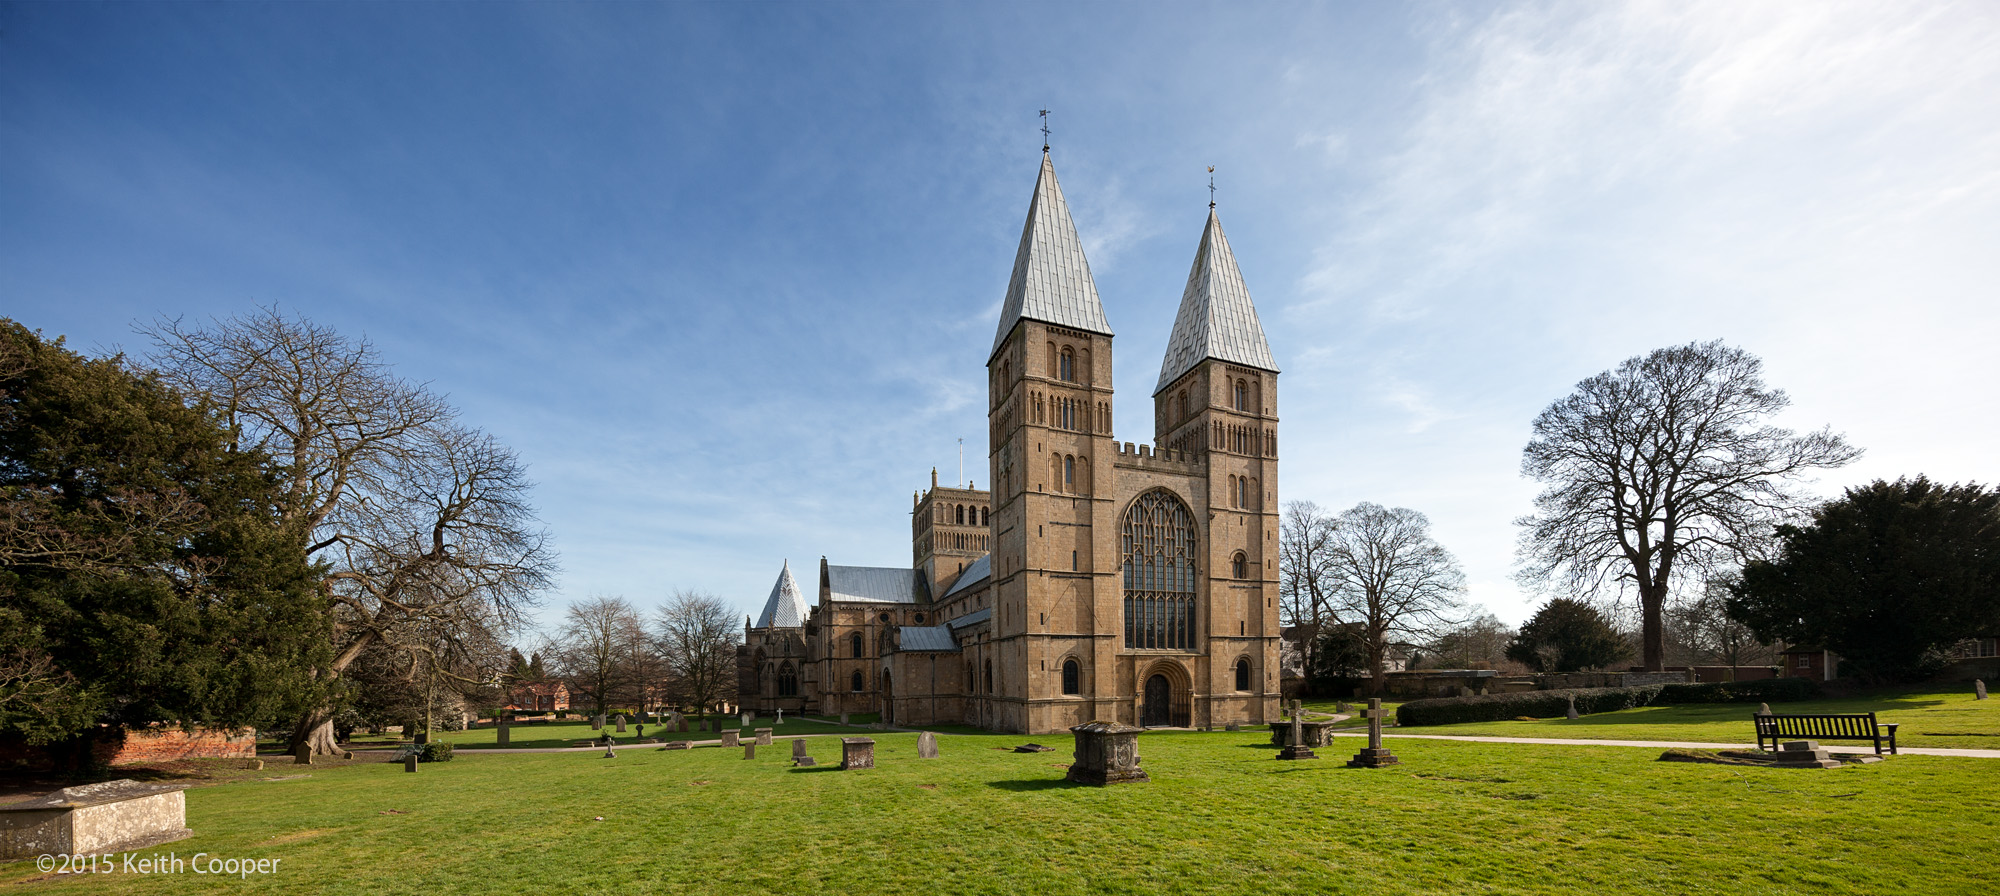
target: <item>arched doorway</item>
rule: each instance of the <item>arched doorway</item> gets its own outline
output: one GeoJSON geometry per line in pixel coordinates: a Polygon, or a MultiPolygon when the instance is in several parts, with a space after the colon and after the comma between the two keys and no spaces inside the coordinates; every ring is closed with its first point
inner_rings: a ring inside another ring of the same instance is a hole
{"type": "Polygon", "coordinates": [[[1141,716],[1141,726],[1146,727],[1168,727],[1172,722],[1171,683],[1165,674],[1154,674],[1146,680],[1144,687],[1144,698],[1141,716]]]}

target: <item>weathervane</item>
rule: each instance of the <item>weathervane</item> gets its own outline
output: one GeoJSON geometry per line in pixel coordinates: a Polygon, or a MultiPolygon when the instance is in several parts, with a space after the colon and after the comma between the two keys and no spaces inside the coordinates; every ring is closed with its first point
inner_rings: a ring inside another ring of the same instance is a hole
{"type": "Polygon", "coordinates": [[[1049,110],[1043,109],[1038,113],[1042,121],[1041,131],[1044,136],[1044,145],[1043,150],[1045,154],[1050,151],[1049,140],[1050,130],[1048,126],[1048,120],[1049,110]]]}
{"type": "Polygon", "coordinates": [[[1208,188],[1211,195],[1211,202],[1208,204],[1212,211],[1216,207],[1215,194],[1216,189],[1214,179],[1214,173],[1215,169],[1212,165],[1207,168],[1210,176],[1208,188]]]}

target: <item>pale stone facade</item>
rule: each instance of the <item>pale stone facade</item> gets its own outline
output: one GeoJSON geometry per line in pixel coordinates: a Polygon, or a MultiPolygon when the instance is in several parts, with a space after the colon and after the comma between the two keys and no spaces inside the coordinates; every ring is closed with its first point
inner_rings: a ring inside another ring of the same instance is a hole
{"type": "Polygon", "coordinates": [[[895,724],[963,723],[1003,731],[1047,734],[1095,720],[1150,726],[1222,726],[1232,721],[1263,723],[1279,717],[1277,371],[1229,246],[1211,209],[1154,396],[1156,448],[1115,439],[1112,424],[1112,338],[1051,164],[1045,154],[993,351],[989,357],[990,491],[936,484],[915,496],[910,570],[820,565],[816,603],[800,625],[748,625],[741,673],[746,708],[814,713],[876,712],[895,724]]]}

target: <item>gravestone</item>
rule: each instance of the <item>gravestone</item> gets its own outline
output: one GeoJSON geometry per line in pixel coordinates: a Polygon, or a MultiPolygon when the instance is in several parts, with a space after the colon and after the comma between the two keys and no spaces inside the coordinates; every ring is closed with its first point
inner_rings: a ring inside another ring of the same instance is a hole
{"type": "Polygon", "coordinates": [[[1337,701],[1336,706],[1337,713],[1342,714],[1347,714],[1351,712],[1350,706],[1344,701],[1337,701]]]}
{"type": "Polygon", "coordinates": [[[687,750],[691,749],[692,743],[689,741],[671,741],[667,743],[663,749],[668,750],[687,750]]]}
{"type": "Polygon", "coordinates": [[[938,759],[939,753],[936,736],[933,732],[924,731],[919,734],[918,747],[918,754],[920,759],[938,759]]]}
{"type": "Polygon", "coordinates": [[[863,737],[842,738],[843,751],[842,770],[870,769],[875,768],[873,750],[875,743],[874,739],[863,737]]]}
{"type": "Polygon", "coordinates": [[[1358,753],[1355,758],[1347,763],[1348,767],[1361,768],[1376,768],[1400,764],[1400,760],[1387,749],[1382,746],[1382,722],[1384,715],[1379,698],[1370,698],[1368,708],[1362,712],[1369,722],[1369,746],[1358,753]]]}
{"type": "Polygon", "coordinates": [[[1281,749],[1276,758],[1282,760],[1297,760],[1316,759],[1317,757],[1306,744],[1303,728],[1302,709],[1300,701],[1294,700],[1291,708],[1290,737],[1288,743],[1281,749]]]}
{"type": "Polygon", "coordinates": [[[294,760],[295,764],[308,765],[312,765],[312,753],[310,745],[304,744],[300,744],[294,751],[294,760]]]}
{"type": "Polygon", "coordinates": [[[1566,709],[1566,719],[1575,720],[1581,718],[1575,706],[1574,698],[1572,695],[1569,699],[1566,709]]]}
{"type": "Polygon", "coordinates": [[[755,742],[747,742],[743,744],[744,752],[743,759],[750,760],[755,758],[755,742]]]}
{"type": "Polygon", "coordinates": [[[1794,741],[1780,745],[1775,765],[1779,767],[1798,768],[1840,768],[1844,764],[1832,758],[1830,752],[1820,747],[1816,741],[1794,741]]]}
{"type": "Polygon", "coordinates": [[[1771,715],[1772,713],[1768,703],[1761,703],[1756,713],[1759,715],[1771,715]]]}
{"type": "Polygon", "coordinates": [[[784,722],[784,712],[782,708],[779,708],[776,713],[775,725],[782,725],[784,722]]]}
{"type": "Polygon", "coordinates": [[[510,731],[511,725],[506,721],[503,720],[497,723],[496,732],[496,745],[500,747],[506,747],[510,746],[511,738],[510,731]]]}
{"type": "Polygon", "coordinates": [[[605,752],[602,758],[616,758],[616,754],[610,744],[607,740],[605,752]]]}
{"type": "Polygon", "coordinates": [[[841,712],[839,723],[843,726],[850,726],[850,717],[848,712],[841,712]]]}
{"type": "Polygon", "coordinates": [[[1974,684],[1975,700],[1985,700],[1988,696],[1986,687],[1984,681],[1980,679],[1975,679],[1974,684]]]}
{"type": "Polygon", "coordinates": [[[418,765],[419,761],[417,756],[413,754],[407,757],[404,761],[405,771],[409,773],[413,773],[418,771],[418,765]]]}
{"type": "Polygon", "coordinates": [[[1239,723],[1234,720],[1230,720],[1225,727],[1225,731],[1230,732],[1239,732],[1241,729],[1239,723]]]}
{"type": "Polygon", "coordinates": [[[768,728],[757,728],[755,731],[755,742],[759,745],[772,745],[772,729],[768,728]]]}
{"type": "Polygon", "coordinates": [[[721,733],[721,741],[720,746],[725,747],[734,747],[740,744],[739,732],[734,730],[726,730],[721,733]]]}
{"type": "Polygon", "coordinates": [[[598,714],[591,717],[591,724],[592,730],[602,730],[605,724],[605,718],[602,714],[598,714]]]}
{"type": "Polygon", "coordinates": [[[792,761],[794,766],[815,766],[815,760],[808,754],[806,741],[802,738],[792,740],[792,761]]]}
{"type": "Polygon", "coordinates": [[[685,716],[679,717],[675,727],[676,733],[687,733],[689,730],[688,723],[685,716]]]}
{"type": "Polygon", "coordinates": [[[753,721],[753,712],[745,710],[739,713],[739,727],[748,727],[752,725],[753,721]]]}
{"type": "Polygon", "coordinates": [[[40,856],[89,855],[138,850],[193,836],[186,826],[183,786],[144,784],[128,779],[69,787],[32,800],[0,806],[0,862],[40,856]]]}
{"type": "Polygon", "coordinates": [[[1075,737],[1074,760],[1066,776],[1068,781],[1095,786],[1106,786],[1111,784],[1148,782],[1150,778],[1140,766],[1140,758],[1136,750],[1136,738],[1144,729],[1103,721],[1093,721],[1070,729],[1075,737]]]}
{"type": "Polygon", "coordinates": [[[626,715],[621,713],[616,717],[616,729],[617,733],[626,733],[627,729],[627,719],[626,715]]]}

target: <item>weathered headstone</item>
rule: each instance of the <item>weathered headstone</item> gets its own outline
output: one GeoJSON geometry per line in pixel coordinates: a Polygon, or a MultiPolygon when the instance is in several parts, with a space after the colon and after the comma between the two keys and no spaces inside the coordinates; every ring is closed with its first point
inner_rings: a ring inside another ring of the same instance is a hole
{"type": "Polygon", "coordinates": [[[1303,731],[1302,705],[1300,701],[1294,700],[1291,707],[1290,734],[1289,742],[1282,748],[1276,758],[1283,760],[1294,760],[1317,759],[1316,755],[1306,744],[1303,731]]]}
{"type": "Polygon", "coordinates": [[[1975,679],[1974,684],[1975,700],[1984,700],[1988,697],[1986,685],[1982,679],[1975,679]]]}
{"type": "Polygon", "coordinates": [[[1566,709],[1566,719],[1573,720],[1579,719],[1580,715],[1575,705],[1574,696],[1569,699],[1566,709]]]}
{"type": "Polygon", "coordinates": [[[1768,703],[1761,703],[1756,713],[1759,715],[1771,715],[1772,713],[1768,703]]]}
{"type": "Polygon", "coordinates": [[[294,760],[295,764],[304,765],[312,765],[312,751],[310,745],[304,744],[299,744],[294,751],[294,760]]]}
{"type": "Polygon", "coordinates": [[[754,731],[756,744],[761,745],[768,745],[772,744],[772,729],[768,728],[758,728],[754,731]]]}
{"type": "Polygon", "coordinates": [[[1336,706],[1337,713],[1342,714],[1347,714],[1351,712],[1349,704],[1344,701],[1337,701],[1336,706]]]}
{"type": "Polygon", "coordinates": [[[692,746],[692,742],[688,741],[670,741],[664,747],[665,750],[689,750],[692,746]]]}
{"type": "Polygon", "coordinates": [[[511,738],[510,730],[511,726],[507,721],[503,720],[498,722],[496,729],[496,745],[499,747],[506,747],[510,746],[511,738]]]}
{"type": "Polygon", "coordinates": [[[792,741],[792,761],[794,766],[812,766],[816,764],[814,759],[808,753],[805,739],[801,738],[792,741]]]}
{"type": "Polygon", "coordinates": [[[1820,747],[1816,741],[1793,741],[1780,745],[1775,764],[1780,767],[1801,768],[1839,768],[1844,764],[1832,758],[1830,752],[1820,747]]]}
{"type": "Polygon", "coordinates": [[[417,772],[419,760],[417,756],[413,754],[404,759],[405,771],[411,773],[417,772]]]}
{"type": "Polygon", "coordinates": [[[607,742],[605,752],[602,758],[616,758],[616,755],[612,747],[609,742],[607,742]]]}
{"type": "Polygon", "coordinates": [[[1355,758],[1347,763],[1348,767],[1365,768],[1376,768],[1400,764],[1400,760],[1387,749],[1382,746],[1382,722],[1384,715],[1379,698],[1370,698],[1368,708],[1362,712],[1369,722],[1369,746],[1358,753],[1355,758]]]}
{"type": "Polygon", "coordinates": [[[918,747],[918,754],[920,759],[931,759],[938,758],[939,753],[936,735],[929,731],[924,731],[919,734],[918,747]]]}
{"type": "Polygon", "coordinates": [[[747,742],[743,744],[744,752],[743,759],[750,760],[755,758],[755,754],[756,742],[747,742]]]}
{"type": "Polygon", "coordinates": [[[1147,782],[1151,779],[1140,766],[1140,758],[1136,750],[1136,738],[1144,729],[1103,721],[1093,721],[1070,729],[1075,737],[1074,760],[1066,776],[1069,781],[1096,786],[1123,783],[1147,782]]]}
{"type": "Polygon", "coordinates": [[[602,730],[605,725],[605,718],[602,714],[598,714],[591,717],[591,724],[592,730],[602,730]]]}
{"type": "Polygon", "coordinates": [[[843,751],[842,770],[871,769],[875,767],[873,754],[874,740],[866,737],[842,738],[843,751]]]}
{"type": "Polygon", "coordinates": [[[1230,732],[1239,732],[1241,729],[1239,722],[1235,720],[1230,720],[1225,726],[1225,731],[1230,732]]]}
{"type": "Polygon", "coordinates": [[[843,726],[848,726],[850,723],[850,714],[846,712],[841,712],[839,722],[843,726]]]}
{"type": "Polygon", "coordinates": [[[748,710],[743,710],[739,715],[740,727],[748,727],[752,725],[754,716],[752,712],[748,710]]]}
{"type": "Polygon", "coordinates": [[[739,732],[735,730],[726,730],[721,733],[721,741],[720,746],[725,747],[734,747],[740,745],[740,739],[739,732]]]}
{"type": "Polygon", "coordinates": [[[626,715],[621,713],[616,717],[616,731],[619,733],[626,733],[627,729],[627,719],[626,715]]]}
{"type": "Polygon", "coordinates": [[[776,711],[776,718],[774,724],[781,725],[784,723],[784,710],[781,708],[776,711]]]}
{"type": "Polygon", "coordinates": [[[675,729],[677,733],[686,733],[689,731],[687,719],[682,715],[678,720],[675,729]]]}

